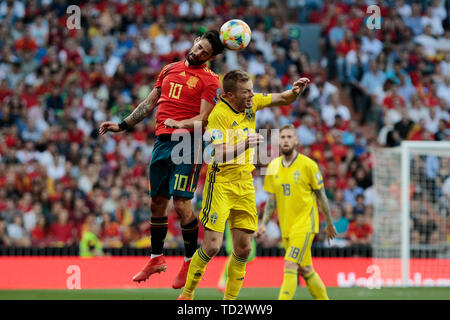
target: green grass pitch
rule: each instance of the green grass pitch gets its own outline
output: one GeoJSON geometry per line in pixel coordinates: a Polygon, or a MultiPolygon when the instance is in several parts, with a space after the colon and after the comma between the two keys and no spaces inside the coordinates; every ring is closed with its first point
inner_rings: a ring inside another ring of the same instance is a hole
{"type": "MultiPolygon", "coordinates": [[[[84,290],[0,290],[0,300],[108,300],[175,300],[178,296],[181,290],[166,289],[117,289],[99,290],[88,289],[84,290]]],[[[352,287],[353,288],[326,288],[330,299],[337,300],[450,300],[450,288],[440,287],[386,288],[376,289],[372,289],[352,287]]],[[[276,300],[278,295],[278,288],[243,288],[240,293],[238,300],[276,300]]],[[[201,288],[196,291],[195,300],[222,300],[223,294],[214,289],[209,289],[201,288]]],[[[293,299],[298,300],[313,300],[306,288],[303,287],[298,289],[293,299]]]]}

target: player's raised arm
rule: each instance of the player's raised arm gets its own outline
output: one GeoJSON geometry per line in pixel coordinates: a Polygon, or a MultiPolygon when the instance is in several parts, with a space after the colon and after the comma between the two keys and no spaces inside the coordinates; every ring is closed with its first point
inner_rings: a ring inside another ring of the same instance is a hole
{"type": "Polygon", "coordinates": [[[300,78],[293,83],[292,88],[281,93],[271,93],[271,103],[263,107],[273,107],[287,105],[292,104],[299,96],[304,90],[310,81],[308,78],[302,77],[304,78],[300,78]]]}
{"type": "Polygon", "coordinates": [[[100,125],[99,132],[102,135],[109,131],[114,132],[119,132],[135,126],[138,123],[150,115],[156,106],[157,102],[160,97],[161,93],[161,89],[159,87],[153,89],[145,99],[135,108],[131,114],[127,117],[119,124],[114,123],[109,121],[104,122],[100,125]]]}
{"type": "Polygon", "coordinates": [[[325,189],[323,186],[318,190],[313,190],[316,195],[320,208],[323,213],[325,217],[326,227],[326,231],[328,242],[333,239],[337,236],[337,232],[335,226],[334,228],[333,222],[331,216],[329,203],[326,194],[325,189]]]}

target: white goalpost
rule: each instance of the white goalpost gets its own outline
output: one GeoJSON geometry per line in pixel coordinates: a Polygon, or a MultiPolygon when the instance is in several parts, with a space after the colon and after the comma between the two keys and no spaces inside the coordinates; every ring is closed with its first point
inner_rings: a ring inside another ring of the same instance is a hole
{"type": "Polygon", "coordinates": [[[374,158],[373,175],[375,192],[374,213],[372,222],[374,231],[373,254],[373,264],[379,268],[380,282],[382,286],[450,286],[450,221],[449,217],[450,151],[450,142],[424,141],[403,141],[400,147],[392,148],[378,148],[372,150],[374,158]]]}

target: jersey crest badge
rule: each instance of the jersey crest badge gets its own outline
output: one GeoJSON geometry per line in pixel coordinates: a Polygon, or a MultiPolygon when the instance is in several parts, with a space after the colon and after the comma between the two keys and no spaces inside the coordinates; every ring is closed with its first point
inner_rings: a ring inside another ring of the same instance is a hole
{"type": "Polygon", "coordinates": [[[249,109],[245,109],[245,114],[246,118],[250,121],[254,121],[254,114],[252,109],[248,108],[249,109]]]}
{"type": "Polygon", "coordinates": [[[199,80],[199,78],[195,76],[191,76],[186,83],[186,85],[190,88],[195,88],[199,80]]]}
{"type": "Polygon", "coordinates": [[[300,178],[300,172],[297,170],[296,170],[293,175],[293,177],[296,183],[298,183],[300,178]]]}
{"type": "Polygon", "coordinates": [[[211,224],[213,225],[217,222],[218,218],[218,214],[215,212],[211,215],[210,220],[211,224]]]}

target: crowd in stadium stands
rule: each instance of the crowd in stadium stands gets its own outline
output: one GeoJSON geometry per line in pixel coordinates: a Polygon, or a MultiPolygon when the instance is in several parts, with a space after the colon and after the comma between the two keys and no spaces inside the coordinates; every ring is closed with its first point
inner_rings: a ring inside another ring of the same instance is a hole
{"type": "MultiPolygon", "coordinates": [[[[94,229],[95,224],[101,224],[99,235],[104,247],[150,247],[149,224],[150,213],[147,171],[154,140],[155,120],[150,118],[137,125],[132,131],[98,136],[98,126],[104,120],[119,122],[149,93],[162,66],[184,58],[194,38],[209,29],[219,29],[222,23],[231,18],[244,19],[252,29],[252,40],[248,48],[241,52],[228,51],[213,62],[211,68],[221,76],[232,69],[244,69],[252,75],[256,92],[279,92],[288,89],[293,79],[306,75],[313,82],[294,105],[260,111],[257,115],[257,128],[271,129],[292,122],[298,130],[301,152],[315,159],[321,168],[339,237],[328,245],[322,232],[315,240],[315,246],[370,246],[373,236],[374,191],[372,177],[373,159],[369,148],[377,146],[398,146],[402,140],[450,140],[450,34],[448,10],[443,1],[339,1],[208,0],[80,1],[81,24],[79,29],[68,29],[68,1],[54,0],[8,1],[0,2],[0,246],[77,246],[84,231],[94,229]],[[320,57],[310,57],[303,51],[302,43],[289,32],[288,23],[314,23],[321,26],[320,57]],[[366,7],[369,2],[381,7],[381,29],[368,29],[366,7]]],[[[419,192],[414,193],[412,226],[414,243],[432,243],[440,239],[439,229],[450,227],[433,205],[433,198],[419,192]]],[[[421,167],[430,177],[424,182],[433,186],[434,196],[447,202],[450,198],[450,166],[435,159],[426,159],[421,167]]],[[[182,238],[175,212],[169,207],[169,232],[166,248],[182,247],[182,238]]],[[[258,242],[267,247],[281,245],[276,215],[270,223],[266,235],[258,242]]],[[[262,188],[263,178],[260,165],[255,173],[257,207],[261,213],[267,197],[262,188]]],[[[193,204],[198,215],[200,209],[206,166],[204,166],[193,204]]],[[[272,151],[278,146],[268,145],[272,151]]]]}

